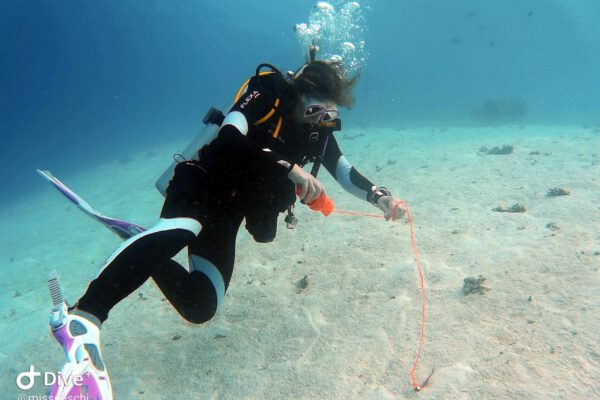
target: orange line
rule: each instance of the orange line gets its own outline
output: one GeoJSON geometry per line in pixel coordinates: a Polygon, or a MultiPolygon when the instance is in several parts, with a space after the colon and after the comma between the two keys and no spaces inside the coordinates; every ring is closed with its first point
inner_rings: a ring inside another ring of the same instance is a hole
{"type": "Polygon", "coordinates": [[[347,211],[338,210],[334,210],[333,212],[343,214],[358,216],[370,217],[377,218],[384,218],[384,217],[380,215],[364,213],[347,211]]]}
{"type": "MultiPolygon", "coordinates": [[[[425,336],[426,308],[426,299],[425,282],[415,238],[413,222],[410,213],[408,205],[405,202],[401,201],[395,205],[394,214],[395,215],[397,208],[400,207],[404,208],[409,224],[411,240],[411,244],[416,265],[418,271],[421,295],[421,315],[420,332],[417,351],[414,362],[411,368],[410,373],[411,382],[414,390],[416,391],[420,391],[429,385],[429,381],[433,373],[433,369],[428,378],[421,384],[417,383],[415,375],[420,359],[424,344],[425,336]]],[[[358,216],[378,218],[384,218],[384,216],[372,214],[338,210],[333,211],[337,213],[358,216]]]]}

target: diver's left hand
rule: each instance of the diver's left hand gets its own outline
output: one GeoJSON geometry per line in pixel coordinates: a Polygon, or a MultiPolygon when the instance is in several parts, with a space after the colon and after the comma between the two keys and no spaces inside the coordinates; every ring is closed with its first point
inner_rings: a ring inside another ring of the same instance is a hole
{"type": "Polygon", "coordinates": [[[384,212],[384,216],[387,221],[397,221],[401,219],[405,216],[406,212],[402,206],[402,202],[392,196],[383,196],[379,198],[377,203],[377,207],[384,212]]]}

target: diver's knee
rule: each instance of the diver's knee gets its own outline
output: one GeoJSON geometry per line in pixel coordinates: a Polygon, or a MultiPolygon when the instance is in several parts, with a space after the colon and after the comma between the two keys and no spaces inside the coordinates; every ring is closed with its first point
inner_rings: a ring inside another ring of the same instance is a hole
{"type": "MultiPolygon", "coordinates": [[[[215,316],[222,301],[224,293],[224,288],[219,289],[218,280],[216,285],[214,276],[211,277],[210,270],[204,266],[203,271],[193,270],[190,274],[189,279],[194,282],[193,287],[193,298],[189,299],[187,307],[181,313],[184,318],[189,322],[195,324],[201,324],[209,321],[215,316]]],[[[199,260],[198,256],[195,256],[197,262],[199,260]]],[[[194,265],[198,268],[198,262],[194,265]]]]}

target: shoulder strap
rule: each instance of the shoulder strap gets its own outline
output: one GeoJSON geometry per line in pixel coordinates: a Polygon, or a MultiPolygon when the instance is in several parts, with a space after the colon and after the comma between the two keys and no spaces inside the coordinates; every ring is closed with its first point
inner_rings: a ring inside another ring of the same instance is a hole
{"type": "MultiPolygon", "coordinates": [[[[259,79],[261,77],[277,73],[280,73],[277,69],[269,64],[261,64],[257,69],[257,74],[244,82],[237,92],[233,103],[237,103],[238,101],[247,90],[251,80],[257,77],[259,79]],[[263,66],[267,66],[272,69],[268,71],[259,71],[263,66]]],[[[276,113],[280,103],[281,99],[278,97],[276,97],[273,106],[270,111],[261,118],[257,120],[254,124],[256,126],[260,125],[270,120],[276,113]]],[[[283,120],[282,116],[278,114],[277,124],[273,134],[273,137],[277,138],[279,135],[283,120]]]]}

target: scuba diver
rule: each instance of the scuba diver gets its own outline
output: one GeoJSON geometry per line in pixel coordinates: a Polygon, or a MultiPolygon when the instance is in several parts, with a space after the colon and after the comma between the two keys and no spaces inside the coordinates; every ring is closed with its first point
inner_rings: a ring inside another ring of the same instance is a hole
{"type": "MultiPolygon", "coordinates": [[[[264,243],[273,241],[276,235],[278,214],[288,211],[286,223],[294,225],[293,206],[297,198],[309,206],[325,196],[325,187],[316,177],[319,168],[322,164],[341,186],[348,192],[380,209],[387,220],[396,220],[405,216],[399,202],[385,187],[377,186],[359,173],[343,155],[332,133],[341,127],[338,106],[352,107],[354,99],[352,93],[357,77],[347,78],[340,63],[316,60],[312,49],[310,61],[294,73],[283,74],[271,65],[261,64],[252,78],[240,89],[233,105],[226,115],[216,115],[219,127],[218,136],[198,149],[196,158],[178,162],[166,190],[166,196],[157,225],[128,239],[105,261],[81,298],[71,307],[65,306],[52,314],[50,325],[56,338],[67,354],[67,362],[61,371],[62,375],[86,372],[85,384],[89,398],[112,399],[111,384],[101,356],[99,330],[112,308],[151,278],[182,317],[191,323],[200,324],[210,320],[221,306],[233,272],[236,236],[242,222],[255,241],[264,243]],[[189,270],[172,259],[186,246],[189,254],[189,270]],[[311,161],[314,165],[311,174],[301,168],[311,161]]],[[[51,393],[56,396],[62,389],[55,387],[51,393]]]]}

